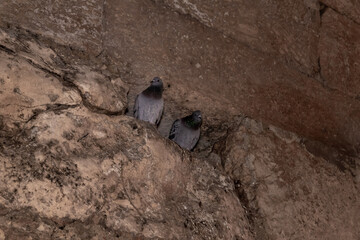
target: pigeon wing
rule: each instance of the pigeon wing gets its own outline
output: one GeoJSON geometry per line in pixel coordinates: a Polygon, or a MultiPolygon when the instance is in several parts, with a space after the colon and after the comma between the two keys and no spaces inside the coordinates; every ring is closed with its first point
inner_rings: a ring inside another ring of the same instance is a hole
{"type": "Polygon", "coordinates": [[[190,149],[188,150],[192,150],[196,145],[199,139],[200,135],[200,129],[196,130],[194,133],[193,131],[193,136],[192,136],[190,144],[190,149]]]}
{"type": "Polygon", "coordinates": [[[180,119],[176,119],[178,120],[175,120],[171,128],[169,136],[169,140],[170,138],[171,140],[175,138],[175,136],[177,133],[179,129],[181,124],[181,120],[180,119]]]}
{"type": "Polygon", "coordinates": [[[133,110],[134,116],[135,118],[139,118],[139,95],[137,95],[135,101],[134,109],[133,110]]]}
{"type": "Polygon", "coordinates": [[[160,122],[163,112],[164,104],[164,102],[161,98],[161,103],[159,105],[159,109],[160,107],[157,118],[156,119],[156,124],[157,126],[160,122]]]}

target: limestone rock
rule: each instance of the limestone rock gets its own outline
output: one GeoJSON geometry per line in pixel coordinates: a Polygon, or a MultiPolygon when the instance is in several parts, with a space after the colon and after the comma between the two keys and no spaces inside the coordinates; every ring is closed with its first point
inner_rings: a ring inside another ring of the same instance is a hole
{"type": "Polygon", "coordinates": [[[189,15],[210,28],[215,28],[219,34],[237,40],[250,47],[265,52],[277,53],[282,57],[308,74],[312,74],[317,71],[317,63],[316,46],[317,38],[316,31],[318,30],[320,21],[318,15],[319,7],[316,1],[298,1],[283,3],[276,1],[261,1],[257,0],[253,1],[240,0],[220,1],[192,0],[166,0],[157,2],[164,2],[169,6],[180,13],[189,15]]]}
{"type": "MultiPolygon", "coordinates": [[[[334,91],[321,81],[318,59],[325,64],[321,69],[321,73],[326,72],[327,57],[320,41],[321,54],[318,50],[320,33],[330,33],[334,30],[320,28],[321,16],[325,19],[327,13],[322,11],[324,6],[314,0],[298,1],[280,4],[276,1],[215,1],[191,0],[187,1],[157,0],[147,2],[121,1],[83,1],[71,2],[53,1],[49,5],[39,0],[30,4],[14,0],[0,6],[1,27],[6,28],[19,25],[31,31],[32,37],[46,36],[62,46],[51,44],[54,50],[69,66],[85,65],[97,73],[104,63],[112,79],[119,78],[131,86],[129,96],[130,109],[136,95],[148,84],[147,80],[160,75],[170,87],[163,93],[169,101],[159,131],[165,136],[172,121],[176,119],[174,112],[181,105],[183,115],[190,109],[203,109],[204,115],[213,118],[223,115],[229,114],[233,117],[243,113],[306,137],[347,150],[349,154],[357,154],[360,150],[359,104],[352,93],[334,91]],[[77,51],[82,60],[70,57],[77,51]]],[[[347,1],[326,1],[329,7],[336,9],[334,4],[356,9],[357,4],[347,1]]],[[[89,101],[103,105],[101,99],[94,100],[93,95],[89,101]]],[[[105,111],[114,112],[107,106],[105,111]]],[[[355,42],[349,38],[348,44],[355,42]]],[[[349,31],[355,28],[349,25],[349,31]]],[[[342,53],[342,42],[339,49],[342,53]]]]}
{"type": "Polygon", "coordinates": [[[322,16],[322,24],[320,34],[319,51],[320,57],[321,73],[326,85],[333,89],[336,89],[355,97],[360,95],[360,82],[358,78],[360,71],[359,57],[360,53],[360,31],[359,24],[356,23],[334,11],[331,9],[327,9],[322,16]]]}
{"type": "MultiPolygon", "coordinates": [[[[9,236],[11,230],[6,223],[13,212],[20,210],[25,214],[38,219],[28,231],[23,232],[24,236],[49,236],[54,230],[58,235],[69,231],[76,237],[83,239],[87,236],[96,237],[94,230],[82,235],[71,228],[87,228],[91,225],[98,225],[99,234],[114,239],[116,234],[123,237],[140,235],[145,239],[157,238],[162,239],[221,239],[253,239],[249,231],[248,222],[242,207],[233,191],[233,185],[230,179],[215,170],[206,162],[195,159],[191,162],[188,155],[172,142],[159,136],[151,126],[126,116],[113,117],[90,112],[85,106],[55,112],[44,112],[26,126],[22,140],[11,146],[4,146],[1,161],[0,205],[6,211],[0,224],[5,236],[9,236]]],[[[20,220],[19,229],[25,220],[20,220]]],[[[16,232],[18,227],[14,226],[16,232]]]]}
{"type": "Polygon", "coordinates": [[[0,9],[0,18],[2,23],[15,23],[36,32],[53,38],[62,43],[74,45],[87,51],[99,53],[101,50],[101,44],[102,18],[104,2],[99,0],[79,1],[68,1],[54,0],[48,1],[38,0],[40,1],[27,2],[15,0],[16,1],[7,1],[2,3],[0,9]]]}
{"type": "Polygon", "coordinates": [[[0,44],[6,47],[7,51],[0,51],[0,83],[1,87],[0,102],[1,102],[0,113],[5,129],[12,129],[25,123],[38,113],[46,110],[50,108],[69,107],[75,106],[81,104],[81,98],[77,91],[69,87],[63,86],[62,82],[55,76],[41,70],[43,66],[48,65],[48,61],[52,61],[49,56],[53,53],[50,49],[41,49],[32,42],[25,42],[26,51],[19,51],[18,54],[14,54],[20,44],[9,44],[17,42],[4,32],[1,32],[2,37],[0,40],[0,44]],[[37,57],[29,57],[30,54],[37,57]],[[35,47],[37,51],[32,51],[35,47]]]}
{"type": "Polygon", "coordinates": [[[45,111],[51,108],[66,108],[75,106],[84,103],[87,107],[95,109],[97,111],[118,114],[124,113],[127,106],[127,97],[128,87],[122,82],[120,78],[112,79],[92,70],[88,67],[80,65],[69,65],[64,62],[61,57],[50,48],[39,43],[33,39],[29,41],[29,35],[22,39],[20,36],[14,36],[4,31],[0,30],[0,44],[4,50],[0,52],[2,60],[0,63],[0,84],[2,85],[0,98],[1,100],[1,112],[3,117],[11,120],[12,124],[28,121],[32,117],[42,111],[45,111]]]}
{"type": "MultiPolygon", "coordinates": [[[[267,52],[255,47],[248,47],[234,37],[224,37],[218,29],[233,24],[218,23],[221,12],[236,5],[235,1],[230,1],[233,5],[224,4],[224,9],[211,9],[207,1],[196,1],[197,10],[206,13],[214,19],[214,27],[209,28],[193,17],[178,13],[171,1],[140,2],[108,0],[106,13],[107,31],[104,37],[104,48],[109,58],[118,65],[122,75],[122,80],[131,86],[129,93],[129,103],[133,103],[137,94],[148,85],[148,79],[159,75],[169,87],[165,87],[164,96],[167,102],[159,129],[164,137],[168,132],[168,126],[177,118],[177,114],[184,115],[191,109],[201,109],[204,116],[210,119],[223,118],[225,122],[240,114],[245,114],[306,137],[344,149],[355,156],[360,150],[360,106],[354,97],[325,87],[319,79],[318,69],[310,73],[281,57],[274,51],[267,52]]],[[[259,36],[279,49],[285,48],[283,55],[294,52],[298,59],[307,59],[307,52],[317,56],[318,37],[320,26],[320,12],[316,2],[310,1],[297,1],[293,3],[277,4],[271,1],[267,4],[262,1],[253,5],[254,12],[251,16],[262,19],[261,23],[249,21],[250,26],[265,28],[270,24],[266,31],[259,31],[259,36]],[[290,19],[293,13],[299,20],[290,19]],[[255,15],[263,10],[263,14],[255,15]]],[[[191,15],[194,11],[182,4],[184,9],[191,15]]]]}
{"type": "Polygon", "coordinates": [[[360,196],[357,186],[350,171],[346,170],[340,170],[335,164],[329,163],[327,159],[313,155],[302,145],[299,138],[291,133],[284,134],[283,130],[270,127],[250,119],[245,118],[239,126],[233,130],[226,140],[222,155],[223,165],[227,173],[234,179],[238,191],[251,214],[255,231],[259,239],[356,239],[360,238],[359,226],[359,217],[357,213],[360,209],[358,200],[360,196]]]}
{"type": "Polygon", "coordinates": [[[238,1],[170,0],[136,1],[129,0],[49,1],[38,0],[28,1],[11,0],[0,3],[0,239],[280,239],[360,239],[359,229],[360,139],[360,110],[357,80],[358,3],[354,1],[311,0],[282,2],[271,0],[238,1]],[[166,102],[163,118],[157,132],[153,126],[124,115],[134,101],[135,96],[145,88],[154,76],[160,76],[165,82],[164,98],[166,102]],[[167,136],[173,120],[195,109],[201,109],[203,117],[202,133],[195,151],[190,154],[162,136],[167,136]]]}
{"type": "Polygon", "coordinates": [[[321,3],[325,5],[325,7],[329,7],[335,10],[340,14],[345,16],[358,24],[360,24],[360,2],[358,1],[344,0],[321,0],[321,3]]]}
{"type": "Polygon", "coordinates": [[[109,78],[100,73],[93,71],[88,67],[80,66],[76,75],[73,82],[79,89],[82,95],[89,105],[87,105],[94,108],[99,111],[103,111],[107,112],[111,114],[120,114],[124,113],[127,106],[127,99],[128,87],[124,84],[120,78],[112,79],[109,78]]]}

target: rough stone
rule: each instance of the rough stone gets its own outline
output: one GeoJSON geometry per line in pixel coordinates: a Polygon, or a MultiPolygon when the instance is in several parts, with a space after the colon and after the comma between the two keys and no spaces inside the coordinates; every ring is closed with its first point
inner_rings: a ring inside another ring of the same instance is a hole
{"type": "MultiPolygon", "coordinates": [[[[149,80],[156,76],[161,76],[170,87],[165,92],[168,102],[160,129],[163,136],[168,135],[168,127],[172,121],[193,110],[201,108],[206,116],[213,118],[228,114],[235,116],[243,113],[324,143],[346,149],[351,154],[358,154],[360,146],[359,103],[353,96],[328,89],[319,79],[318,50],[320,27],[320,17],[323,12],[318,2],[313,0],[279,4],[274,1],[256,1],[250,4],[242,1],[211,2],[219,7],[213,10],[207,1],[157,1],[140,2],[128,1],[111,1],[67,2],[53,1],[52,5],[40,1],[25,3],[13,0],[2,5],[0,10],[2,21],[1,26],[8,27],[13,22],[52,38],[63,46],[56,50],[57,55],[66,60],[75,51],[82,51],[82,62],[89,62],[87,66],[98,72],[97,62],[102,61],[109,67],[102,72],[111,75],[113,79],[120,78],[130,86],[129,101],[131,110],[135,96],[147,86],[149,80]],[[199,17],[196,11],[206,14],[212,23],[207,23],[199,17]],[[29,9],[41,11],[45,14],[40,18],[29,9]],[[252,42],[246,38],[247,34],[257,36],[252,42]],[[25,16],[19,16],[18,11],[26,12],[25,16]],[[85,47],[88,43],[96,47],[85,47]],[[59,24],[54,26],[56,19],[59,24]]],[[[80,61],[75,60],[71,67],[80,61]]]]}
{"type": "Polygon", "coordinates": [[[2,59],[0,63],[0,83],[2,86],[0,98],[2,101],[2,106],[1,111],[6,118],[10,118],[15,122],[26,122],[33,116],[42,111],[46,111],[50,108],[61,108],[75,106],[84,103],[88,107],[96,110],[113,114],[120,114],[125,112],[127,105],[127,99],[128,87],[118,78],[113,79],[98,72],[92,70],[88,67],[80,65],[67,65],[50,47],[41,45],[34,40],[21,39],[19,36],[14,37],[4,31],[0,31],[0,44],[5,50],[0,52],[2,59]]]}
{"type": "Polygon", "coordinates": [[[320,2],[325,5],[326,9],[328,7],[333,9],[342,15],[346,16],[346,17],[360,25],[360,3],[359,1],[345,0],[321,0],[320,2]]]}
{"type": "Polygon", "coordinates": [[[326,85],[332,89],[336,89],[354,97],[360,96],[360,81],[358,77],[360,74],[360,64],[359,60],[360,52],[360,29],[359,24],[355,23],[348,18],[330,9],[327,9],[322,16],[322,22],[320,34],[319,51],[320,56],[321,74],[324,79],[326,85]]]}
{"type": "Polygon", "coordinates": [[[127,99],[128,87],[124,84],[120,78],[112,79],[109,78],[100,73],[93,71],[88,67],[83,66],[78,68],[79,72],[74,79],[73,83],[77,86],[84,97],[91,106],[93,106],[99,110],[103,110],[107,112],[113,114],[120,114],[124,113],[127,106],[127,99]]]}
{"type": "Polygon", "coordinates": [[[252,49],[232,38],[226,38],[216,30],[206,27],[200,22],[191,17],[179,13],[161,2],[151,2],[115,1],[109,0],[106,5],[107,33],[104,37],[104,50],[114,64],[118,65],[122,80],[131,86],[129,93],[129,109],[131,109],[136,95],[143,90],[154,76],[161,76],[167,86],[164,92],[165,106],[163,118],[159,128],[163,136],[168,135],[169,123],[195,109],[201,109],[204,116],[210,119],[221,118],[225,121],[240,114],[245,114],[257,119],[261,119],[274,125],[324,143],[346,149],[350,154],[358,154],[360,147],[360,108],[359,101],[348,95],[325,88],[317,76],[312,77],[305,74],[276,55],[252,49]],[[198,62],[202,67],[196,68],[198,62]]]}
{"type": "Polygon", "coordinates": [[[99,53],[102,48],[101,36],[103,28],[103,23],[102,21],[104,0],[80,0],[82,1],[72,0],[68,1],[56,0],[47,1],[47,0],[32,1],[30,2],[18,0],[4,1],[0,7],[0,16],[1,22],[13,23],[19,25],[37,33],[51,37],[62,43],[69,44],[81,48],[90,53],[99,53]]]}
{"type": "Polygon", "coordinates": [[[11,0],[0,3],[0,239],[269,239],[359,239],[359,207],[360,161],[360,110],[356,80],[358,69],[356,63],[356,42],[358,38],[356,2],[311,0],[282,3],[275,1],[214,1],[192,0],[115,1],[111,0],[81,1],[37,0],[30,2],[11,0]],[[165,111],[159,128],[133,119],[129,110],[125,117],[126,108],[131,109],[136,95],[147,87],[153,76],[160,76],[165,82],[165,111]],[[194,151],[189,154],[167,138],[172,121],[199,108],[204,115],[201,138],[194,151]]]}
{"type": "MultiPolygon", "coordinates": [[[[83,228],[88,228],[83,223],[99,224],[102,232],[128,234],[135,236],[139,234],[144,239],[216,239],[220,238],[229,239],[252,239],[244,210],[234,192],[232,181],[204,161],[195,158],[190,161],[189,154],[184,152],[175,144],[157,134],[149,124],[139,122],[132,118],[124,116],[114,117],[90,112],[86,107],[79,107],[57,112],[49,111],[41,114],[27,125],[21,142],[3,148],[1,158],[0,206],[5,207],[7,217],[19,209],[41,217],[25,233],[37,237],[41,234],[50,234],[56,225],[63,230],[70,229],[76,223],[83,228]],[[44,219],[52,219],[47,224],[44,219]]],[[[3,220],[1,226],[7,236],[10,227],[3,220]]],[[[92,233],[81,235],[75,231],[70,232],[79,238],[84,239],[92,233]]],[[[22,219],[19,228],[23,225],[22,219]]]]}
{"type": "Polygon", "coordinates": [[[295,1],[283,3],[276,1],[262,1],[258,0],[252,1],[241,0],[219,1],[193,0],[166,0],[157,2],[164,2],[181,14],[187,14],[210,28],[215,28],[219,35],[223,35],[241,42],[251,48],[268,53],[278,54],[280,58],[284,58],[289,63],[309,74],[313,74],[318,70],[316,49],[317,49],[317,33],[320,23],[318,14],[319,8],[318,2],[313,0],[303,1],[295,1]]]}
{"type": "Polygon", "coordinates": [[[3,128],[9,130],[25,123],[38,113],[46,110],[50,108],[65,107],[75,106],[81,103],[81,98],[77,91],[65,86],[54,76],[41,70],[42,66],[47,65],[50,57],[53,53],[50,49],[43,49],[38,47],[34,47],[33,43],[25,42],[26,52],[19,52],[19,54],[15,54],[18,45],[22,45],[19,41],[17,45],[11,45],[8,43],[17,42],[2,31],[0,43],[8,46],[9,51],[0,51],[0,79],[1,89],[0,100],[1,104],[0,113],[4,123],[3,128]],[[28,57],[33,54],[34,57],[28,57]]]}
{"type": "Polygon", "coordinates": [[[251,213],[251,217],[258,239],[358,239],[360,235],[359,214],[360,206],[359,201],[360,195],[357,189],[359,183],[355,181],[351,172],[347,170],[341,170],[334,164],[329,163],[328,159],[316,156],[308,152],[297,136],[292,133],[287,133],[282,130],[265,125],[251,119],[245,118],[239,126],[232,130],[226,140],[222,152],[222,160],[225,171],[234,179],[238,191],[244,204],[251,213]]]}

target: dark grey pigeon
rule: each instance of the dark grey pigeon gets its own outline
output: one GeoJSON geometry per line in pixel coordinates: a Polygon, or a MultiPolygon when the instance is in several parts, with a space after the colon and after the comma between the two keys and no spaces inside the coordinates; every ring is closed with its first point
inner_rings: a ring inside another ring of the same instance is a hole
{"type": "Polygon", "coordinates": [[[180,146],[188,150],[192,150],[194,148],[198,141],[200,136],[200,129],[202,122],[201,112],[199,111],[194,111],[192,114],[183,118],[175,120],[170,131],[169,138],[175,142],[180,146]]]}
{"type": "Polygon", "coordinates": [[[159,77],[155,77],[150,83],[152,84],[141,93],[137,95],[135,102],[134,111],[134,117],[138,119],[152,123],[158,125],[161,119],[162,113],[163,113],[164,101],[162,97],[163,87],[163,82],[159,77]]]}

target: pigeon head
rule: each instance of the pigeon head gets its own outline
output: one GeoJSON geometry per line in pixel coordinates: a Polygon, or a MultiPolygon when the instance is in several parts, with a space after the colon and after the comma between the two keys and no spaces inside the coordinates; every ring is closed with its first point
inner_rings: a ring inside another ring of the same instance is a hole
{"type": "Polygon", "coordinates": [[[162,81],[159,77],[155,77],[151,80],[150,84],[151,82],[151,86],[162,87],[163,87],[163,83],[162,81]]]}
{"type": "Polygon", "coordinates": [[[202,120],[201,111],[197,110],[198,111],[194,111],[191,115],[186,118],[186,122],[190,127],[195,128],[199,128],[201,126],[202,122],[202,120]]]}
{"type": "Polygon", "coordinates": [[[141,93],[144,94],[146,96],[154,98],[159,99],[162,97],[162,93],[164,89],[162,80],[158,77],[154,77],[153,80],[150,81],[150,86],[141,93]]]}

